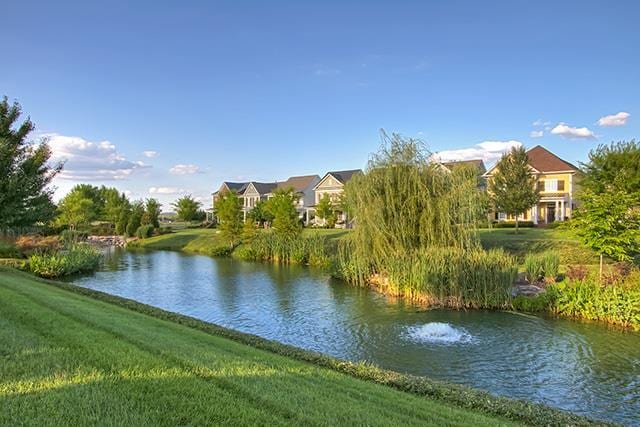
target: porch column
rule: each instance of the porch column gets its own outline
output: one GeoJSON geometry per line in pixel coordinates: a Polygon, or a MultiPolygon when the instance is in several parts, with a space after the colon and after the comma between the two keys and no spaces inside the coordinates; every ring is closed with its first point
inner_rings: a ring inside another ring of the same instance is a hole
{"type": "Polygon", "coordinates": [[[559,202],[557,200],[553,203],[555,203],[554,216],[554,220],[557,221],[559,216],[559,202]]]}
{"type": "Polygon", "coordinates": [[[532,214],[532,220],[533,224],[537,225],[538,223],[538,206],[536,203],[532,208],[531,210],[532,214]]]}
{"type": "Polygon", "coordinates": [[[560,213],[560,221],[564,221],[565,215],[564,211],[565,206],[564,199],[559,203],[561,204],[560,213]]]}

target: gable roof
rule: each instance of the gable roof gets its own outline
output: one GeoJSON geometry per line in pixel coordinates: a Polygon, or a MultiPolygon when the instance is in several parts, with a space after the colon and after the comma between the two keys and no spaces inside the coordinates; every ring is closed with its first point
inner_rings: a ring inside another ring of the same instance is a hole
{"type": "Polygon", "coordinates": [[[262,182],[255,182],[253,181],[248,184],[254,185],[253,186],[259,194],[267,194],[271,192],[276,188],[277,184],[278,183],[272,182],[268,183],[262,182]]]}
{"type": "Polygon", "coordinates": [[[308,175],[306,176],[296,176],[290,177],[285,181],[277,183],[276,188],[281,189],[293,188],[295,192],[301,192],[305,190],[314,180],[318,180],[321,178],[317,175],[308,175]]]}
{"type": "Polygon", "coordinates": [[[353,170],[337,171],[333,171],[327,172],[317,184],[314,188],[314,190],[317,189],[320,184],[324,182],[327,177],[330,176],[334,177],[337,181],[343,185],[353,177],[353,175],[363,173],[362,169],[355,169],[353,170]]]}
{"type": "Polygon", "coordinates": [[[246,182],[230,182],[224,181],[221,185],[218,191],[217,191],[213,193],[214,195],[219,193],[225,190],[232,190],[239,194],[242,194],[248,185],[250,183],[246,182]]]}
{"type": "Polygon", "coordinates": [[[450,170],[456,166],[461,165],[467,165],[475,167],[478,171],[479,174],[483,174],[486,172],[486,168],[482,159],[471,159],[469,160],[453,161],[440,163],[445,167],[450,170]]]}
{"type": "Polygon", "coordinates": [[[549,172],[570,171],[578,171],[578,168],[570,163],[563,160],[545,148],[539,145],[527,150],[530,166],[543,173],[549,172]]]}
{"type": "MultiPolygon", "coordinates": [[[[536,145],[526,151],[528,158],[528,163],[533,173],[567,172],[579,172],[579,168],[568,162],[560,158],[545,148],[540,145],[536,145]]],[[[498,163],[497,161],[484,175],[485,177],[489,176],[496,167],[498,163]]]]}

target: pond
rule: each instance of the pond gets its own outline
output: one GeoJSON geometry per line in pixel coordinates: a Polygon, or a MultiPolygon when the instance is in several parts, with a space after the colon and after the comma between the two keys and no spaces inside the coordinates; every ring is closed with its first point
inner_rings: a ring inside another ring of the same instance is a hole
{"type": "Polygon", "coordinates": [[[505,312],[424,310],[403,302],[392,301],[368,289],[353,287],[332,279],[322,272],[299,266],[285,266],[237,261],[229,258],[214,258],[166,251],[144,252],[113,249],[108,253],[103,268],[93,275],[73,279],[74,283],[245,332],[353,361],[368,361],[384,368],[464,384],[499,395],[536,401],[594,418],[636,425],[640,419],[640,334],[613,330],[601,325],[537,317],[505,312]]]}

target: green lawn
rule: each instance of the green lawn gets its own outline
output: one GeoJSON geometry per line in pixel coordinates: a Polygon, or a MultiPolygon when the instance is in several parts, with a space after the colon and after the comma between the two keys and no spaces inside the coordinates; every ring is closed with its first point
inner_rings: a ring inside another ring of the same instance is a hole
{"type": "Polygon", "coordinates": [[[514,229],[494,229],[479,229],[479,236],[484,249],[501,248],[517,257],[520,263],[524,262],[524,257],[530,253],[540,253],[546,251],[557,251],[562,265],[585,264],[598,264],[598,257],[596,253],[581,243],[570,231],[559,229],[529,228],[521,228],[516,235],[514,229]]]}
{"type": "Polygon", "coordinates": [[[509,421],[480,414],[343,374],[334,370],[295,360],[173,322],[163,320],[66,290],[11,270],[0,270],[0,425],[182,425],[186,424],[287,425],[511,425],[509,421]]]}

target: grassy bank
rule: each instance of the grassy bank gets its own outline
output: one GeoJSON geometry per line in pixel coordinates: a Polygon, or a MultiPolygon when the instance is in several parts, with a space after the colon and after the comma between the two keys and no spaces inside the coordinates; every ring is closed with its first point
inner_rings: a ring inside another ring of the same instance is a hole
{"type": "Polygon", "coordinates": [[[598,255],[579,241],[570,231],[559,229],[531,228],[520,229],[517,235],[513,229],[497,229],[482,229],[478,232],[481,244],[486,249],[501,248],[518,259],[519,263],[523,264],[525,257],[529,254],[539,254],[549,251],[553,251],[559,253],[561,265],[572,265],[576,264],[589,265],[594,265],[598,263],[598,255]]]}
{"type": "Polygon", "coordinates": [[[543,425],[587,424],[587,420],[538,405],[492,397],[479,391],[381,370],[367,365],[356,365],[241,333],[109,295],[56,282],[46,282],[12,270],[0,269],[0,358],[0,424],[129,424],[211,424],[406,425],[506,425],[520,423],[543,425]]]}

